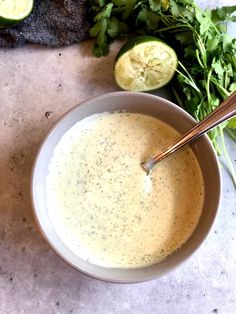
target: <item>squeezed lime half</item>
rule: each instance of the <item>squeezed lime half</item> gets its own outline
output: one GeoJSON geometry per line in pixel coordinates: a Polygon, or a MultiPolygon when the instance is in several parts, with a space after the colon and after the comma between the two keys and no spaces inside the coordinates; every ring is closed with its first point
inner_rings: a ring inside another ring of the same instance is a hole
{"type": "Polygon", "coordinates": [[[173,77],[178,63],[178,59],[174,50],[169,45],[153,36],[139,36],[128,41],[120,50],[116,58],[114,66],[114,76],[117,83],[122,89],[132,91],[149,91],[157,89],[169,83],[173,77]]]}
{"type": "Polygon", "coordinates": [[[12,26],[19,23],[25,19],[27,17],[28,17],[32,10],[34,4],[34,0],[0,0],[0,27],[3,27],[1,28],[12,26]]]}

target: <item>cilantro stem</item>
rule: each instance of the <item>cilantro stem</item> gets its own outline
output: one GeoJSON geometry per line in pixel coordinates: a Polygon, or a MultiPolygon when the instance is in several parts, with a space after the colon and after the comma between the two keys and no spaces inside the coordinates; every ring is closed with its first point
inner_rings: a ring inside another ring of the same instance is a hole
{"type": "Polygon", "coordinates": [[[172,26],[171,26],[159,29],[154,32],[155,33],[159,33],[167,31],[174,29],[176,29],[176,30],[180,28],[182,32],[184,30],[189,30],[193,29],[191,27],[186,25],[187,24],[182,24],[184,25],[172,26]],[[186,29],[181,29],[184,28],[186,29]]]}
{"type": "Polygon", "coordinates": [[[223,86],[218,83],[216,79],[212,77],[211,80],[211,81],[217,88],[219,92],[222,96],[224,98],[229,97],[230,95],[230,94],[223,86]]]}
{"type": "Polygon", "coordinates": [[[184,106],[182,101],[180,97],[175,88],[172,87],[172,91],[180,107],[182,107],[184,110],[184,106]]]}
{"type": "Polygon", "coordinates": [[[236,188],[236,173],[233,165],[229,156],[229,154],[225,144],[224,135],[223,129],[221,127],[220,129],[220,136],[222,145],[223,153],[224,151],[224,156],[225,156],[228,167],[228,169],[232,177],[235,186],[236,188]]]}
{"type": "Polygon", "coordinates": [[[199,104],[195,113],[196,120],[199,121],[203,119],[207,114],[207,112],[205,108],[204,103],[206,96],[205,96],[201,98],[200,104],[199,104]]]}
{"type": "Polygon", "coordinates": [[[226,127],[225,129],[226,131],[232,139],[236,141],[236,134],[234,134],[234,133],[231,129],[226,127]]]}
{"type": "Polygon", "coordinates": [[[215,139],[211,139],[214,147],[218,156],[221,156],[222,154],[222,152],[220,148],[217,143],[217,140],[215,139]]]}
{"type": "Polygon", "coordinates": [[[196,43],[199,48],[201,55],[203,64],[206,69],[207,65],[207,61],[206,52],[205,46],[199,34],[195,31],[194,32],[195,37],[194,35],[195,38],[196,36],[196,43]]]}
{"type": "Polygon", "coordinates": [[[182,73],[182,72],[177,69],[176,70],[178,73],[184,77],[186,78],[189,83],[188,84],[192,86],[198,93],[201,98],[202,96],[201,92],[195,83],[192,77],[188,71],[182,63],[183,62],[178,61],[178,63],[186,73],[187,73],[188,77],[182,73]]]}
{"type": "Polygon", "coordinates": [[[230,60],[230,62],[235,70],[236,70],[236,57],[234,55],[230,54],[228,54],[228,56],[230,60]]]}
{"type": "Polygon", "coordinates": [[[171,21],[169,19],[167,15],[162,15],[162,20],[163,24],[167,26],[172,24],[172,18],[171,21]]]}
{"type": "Polygon", "coordinates": [[[208,101],[209,102],[211,101],[210,86],[210,80],[212,72],[212,69],[210,69],[207,76],[206,87],[206,89],[208,101]]]}
{"type": "Polygon", "coordinates": [[[224,82],[224,88],[226,89],[228,85],[229,82],[228,71],[226,67],[224,82]]]}
{"type": "Polygon", "coordinates": [[[196,56],[200,66],[202,66],[200,67],[204,69],[204,65],[202,63],[200,59],[199,52],[198,48],[197,50],[196,48],[196,56]]]}

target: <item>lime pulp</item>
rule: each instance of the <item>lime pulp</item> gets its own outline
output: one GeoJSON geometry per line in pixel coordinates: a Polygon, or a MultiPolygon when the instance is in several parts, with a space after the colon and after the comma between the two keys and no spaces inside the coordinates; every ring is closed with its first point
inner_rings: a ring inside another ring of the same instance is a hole
{"type": "Polygon", "coordinates": [[[138,91],[148,91],[157,89],[165,85],[170,82],[174,75],[177,67],[178,61],[175,51],[168,45],[164,42],[152,36],[140,36],[130,40],[122,47],[117,56],[114,66],[114,76],[117,83],[123,90],[138,91]]]}

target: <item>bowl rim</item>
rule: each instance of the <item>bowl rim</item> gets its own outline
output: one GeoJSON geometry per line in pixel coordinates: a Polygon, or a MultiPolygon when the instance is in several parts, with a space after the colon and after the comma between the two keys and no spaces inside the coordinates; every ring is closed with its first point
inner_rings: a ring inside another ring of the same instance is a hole
{"type": "Polygon", "coordinates": [[[123,96],[129,95],[130,96],[136,96],[142,94],[142,97],[152,98],[164,102],[168,103],[187,117],[191,121],[196,124],[197,122],[188,112],[171,101],[158,95],[141,92],[119,91],[115,91],[88,98],[82,101],[65,112],[55,123],[45,135],[35,155],[31,172],[30,193],[31,203],[35,220],[38,228],[40,232],[53,251],[67,264],[74,269],[94,279],[106,282],[120,284],[131,284],[144,282],[157,279],[169,273],[185,263],[203,244],[211,231],[217,216],[218,215],[222,197],[222,177],[220,169],[219,162],[216,152],[211,142],[206,134],[201,135],[208,142],[209,150],[212,154],[213,159],[214,159],[217,172],[216,174],[218,178],[216,182],[219,193],[217,199],[214,213],[212,221],[204,235],[203,239],[201,240],[191,252],[175,265],[165,270],[159,275],[148,277],[141,280],[127,280],[109,279],[82,269],[69,260],[69,258],[61,253],[61,252],[48,237],[40,221],[37,211],[34,195],[34,179],[40,154],[52,133],[56,130],[61,123],[63,123],[64,119],[70,115],[80,107],[83,106],[91,105],[90,103],[96,100],[100,100],[118,95],[123,96]]]}

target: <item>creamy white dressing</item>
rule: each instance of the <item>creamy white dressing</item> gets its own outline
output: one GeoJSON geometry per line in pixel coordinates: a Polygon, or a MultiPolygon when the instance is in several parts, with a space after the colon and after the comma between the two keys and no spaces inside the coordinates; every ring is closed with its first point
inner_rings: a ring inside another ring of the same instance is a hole
{"type": "Polygon", "coordinates": [[[57,233],[60,238],[75,254],[95,264],[107,267],[139,267],[158,262],[180,247],[189,238],[197,224],[201,213],[204,197],[204,188],[202,175],[197,160],[190,148],[185,147],[168,158],[160,162],[148,177],[140,165],[141,161],[161,151],[180,135],[172,128],[154,117],[135,113],[120,113],[116,112],[111,114],[95,115],[76,123],[62,138],[56,147],[49,166],[49,173],[47,179],[47,199],[50,217],[57,233]]]}

